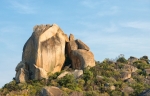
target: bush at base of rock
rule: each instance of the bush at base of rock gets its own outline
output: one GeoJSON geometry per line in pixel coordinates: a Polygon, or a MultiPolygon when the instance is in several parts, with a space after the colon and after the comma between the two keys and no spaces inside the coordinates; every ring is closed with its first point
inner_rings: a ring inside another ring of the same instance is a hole
{"type": "Polygon", "coordinates": [[[73,75],[67,75],[69,74],[66,75],[62,78],[59,79],[58,82],[59,85],[73,90],[80,91],[82,90],[77,86],[77,85],[76,81],[73,75]]]}

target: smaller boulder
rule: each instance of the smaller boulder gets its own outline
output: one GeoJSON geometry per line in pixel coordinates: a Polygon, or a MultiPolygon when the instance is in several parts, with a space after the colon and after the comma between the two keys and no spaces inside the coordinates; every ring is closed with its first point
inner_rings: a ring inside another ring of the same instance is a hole
{"type": "Polygon", "coordinates": [[[136,82],[135,81],[133,78],[132,78],[130,78],[125,81],[131,84],[136,82]]]}
{"type": "Polygon", "coordinates": [[[87,67],[91,67],[95,66],[95,62],[93,53],[90,51],[88,51],[83,49],[79,49],[77,50],[73,50],[71,51],[71,55],[72,59],[71,57],[73,69],[83,69],[87,67]]]}
{"type": "Polygon", "coordinates": [[[148,59],[148,56],[144,56],[141,58],[145,59],[148,59]]]}
{"type": "Polygon", "coordinates": [[[124,64],[124,70],[125,70],[132,73],[133,72],[137,71],[137,68],[131,65],[126,64],[125,66],[124,64]]]}
{"type": "Polygon", "coordinates": [[[47,86],[43,88],[42,89],[40,93],[40,96],[63,96],[63,92],[57,87],[51,86],[49,87],[47,86]]]}
{"type": "Polygon", "coordinates": [[[131,73],[127,71],[123,71],[125,72],[121,72],[121,76],[123,80],[127,80],[127,79],[131,78],[131,73]]]}
{"type": "Polygon", "coordinates": [[[75,92],[77,91],[73,92],[70,94],[68,95],[71,96],[84,96],[83,93],[84,92],[75,92]]]}
{"type": "Polygon", "coordinates": [[[144,80],[147,85],[150,85],[150,80],[146,78],[145,80],[144,80]]]}
{"type": "Polygon", "coordinates": [[[100,81],[104,79],[104,77],[102,76],[97,75],[96,78],[97,81],[100,81]]]}
{"type": "Polygon", "coordinates": [[[115,90],[115,86],[113,85],[111,86],[110,87],[111,92],[113,90],[115,90]]]}
{"type": "Polygon", "coordinates": [[[24,83],[24,82],[28,81],[29,72],[23,68],[20,68],[18,72],[16,74],[15,79],[17,83],[24,83]]]}
{"type": "Polygon", "coordinates": [[[72,73],[75,78],[79,78],[82,74],[83,76],[83,70],[76,70],[72,72],[72,73]]]}
{"type": "Polygon", "coordinates": [[[150,76],[150,69],[144,69],[144,70],[148,76],[149,74],[150,76]]]}
{"type": "Polygon", "coordinates": [[[135,57],[131,56],[130,57],[128,60],[129,64],[134,64],[132,63],[139,60],[139,59],[135,57]]]}
{"type": "Polygon", "coordinates": [[[70,34],[69,39],[69,41],[74,41],[74,39],[75,39],[73,34],[70,34]]]}
{"type": "Polygon", "coordinates": [[[26,64],[22,61],[20,61],[20,64],[19,62],[15,69],[16,73],[17,72],[21,69],[19,68],[23,68],[25,65],[26,64]]]}
{"type": "Polygon", "coordinates": [[[124,87],[122,91],[126,93],[130,94],[134,92],[134,89],[131,87],[127,87],[129,86],[125,87],[124,87]]]}
{"type": "Polygon", "coordinates": [[[17,83],[23,83],[27,81],[28,81],[29,77],[29,72],[28,72],[26,64],[22,61],[16,66],[15,70],[16,72],[16,74],[15,79],[17,83]]]}

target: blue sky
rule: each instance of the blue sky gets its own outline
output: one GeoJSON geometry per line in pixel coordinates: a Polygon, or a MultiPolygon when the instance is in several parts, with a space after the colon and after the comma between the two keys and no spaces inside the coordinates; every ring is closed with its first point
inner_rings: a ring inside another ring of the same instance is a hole
{"type": "Polygon", "coordinates": [[[65,33],[69,35],[70,33],[74,34],[76,39],[80,39],[88,45],[95,56],[95,60],[103,61],[106,58],[114,59],[120,54],[124,54],[127,59],[130,56],[141,57],[144,55],[150,56],[150,0],[62,0],[5,0],[1,0],[0,3],[0,77],[1,75],[0,83],[0,87],[12,80],[15,75],[15,68],[17,64],[21,61],[22,53],[23,46],[32,33],[34,26],[40,24],[51,24],[55,23],[59,25],[65,33]]]}

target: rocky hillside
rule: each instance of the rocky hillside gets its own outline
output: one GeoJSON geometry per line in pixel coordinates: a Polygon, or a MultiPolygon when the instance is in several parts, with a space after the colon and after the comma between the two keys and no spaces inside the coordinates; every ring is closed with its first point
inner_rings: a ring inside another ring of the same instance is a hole
{"type": "Polygon", "coordinates": [[[102,62],[94,60],[94,56],[89,47],[85,43],[78,39],[75,40],[73,33],[68,37],[61,29],[58,25],[55,24],[51,25],[38,25],[34,27],[33,32],[31,36],[25,44],[23,49],[22,60],[16,67],[15,72],[16,70],[16,75],[11,82],[4,85],[0,90],[0,96],[139,96],[150,96],[150,62],[148,56],[144,56],[140,58],[137,58],[132,56],[127,59],[122,55],[118,56],[118,58],[114,60],[106,59],[102,62]]]}
{"type": "Polygon", "coordinates": [[[105,59],[105,60],[101,62],[97,61],[95,66],[90,68],[85,68],[82,70],[75,70],[71,68],[67,67],[63,70],[59,72],[49,74],[48,79],[34,80],[28,80],[27,82],[23,83],[18,83],[14,80],[9,83],[4,85],[4,86],[0,91],[0,95],[3,96],[33,96],[139,96],[149,96],[150,92],[150,67],[149,60],[147,56],[144,56],[140,58],[130,57],[127,61],[124,57],[120,57],[115,61],[113,61],[109,59],[105,59]]]}

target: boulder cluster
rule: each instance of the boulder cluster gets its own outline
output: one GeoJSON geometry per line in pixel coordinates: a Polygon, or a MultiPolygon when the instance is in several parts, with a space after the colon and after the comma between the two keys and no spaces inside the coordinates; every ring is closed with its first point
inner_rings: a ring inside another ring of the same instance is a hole
{"type": "Polygon", "coordinates": [[[48,78],[48,73],[53,73],[61,71],[65,66],[68,66],[72,68],[72,69],[76,69],[81,70],[88,66],[90,67],[95,66],[95,62],[93,53],[91,52],[89,47],[80,40],[78,38],[76,41],[73,35],[74,34],[70,34],[69,39],[68,37],[61,29],[58,25],[55,24],[51,25],[47,24],[49,25],[37,25],[33,28],[33,32],[30,38],[28,39],[23,48],[22,60],[17,66],[15,70],[16,70],[16,74],[15,78],[16,82],[27,82],[25,81],[36,79],[34,80],[39,80],[43,78],[48,78]]]}

